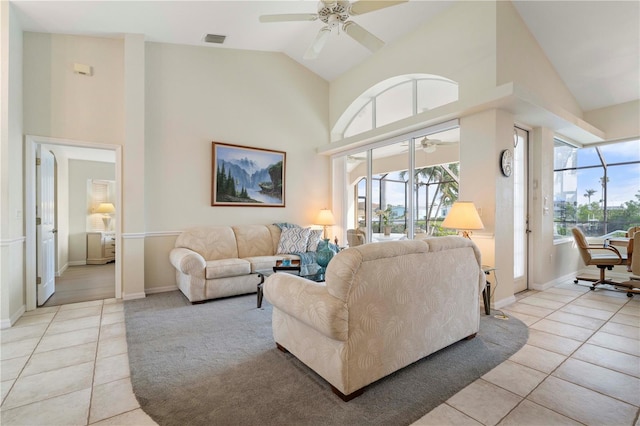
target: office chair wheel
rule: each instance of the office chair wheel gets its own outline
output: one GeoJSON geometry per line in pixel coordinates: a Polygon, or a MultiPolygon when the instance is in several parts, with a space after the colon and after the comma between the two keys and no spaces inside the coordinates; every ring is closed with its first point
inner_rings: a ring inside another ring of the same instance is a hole
{"type": "Polygon", "coordinates": [[[574,281],[574,284],[578,284],[578,280],[576,278],[574,281]]]}
{"type": "Polygon", "coordinates": [[[633,297],[633,293],[631,292],[627,292],[627,297],[629,297],[629,298],[633,297]]]}
{"type": "Polygon", "coordinates": [[[591,285],[590,290],[594,291],[596,288],[596,286],[592,286],[591,285]]]}

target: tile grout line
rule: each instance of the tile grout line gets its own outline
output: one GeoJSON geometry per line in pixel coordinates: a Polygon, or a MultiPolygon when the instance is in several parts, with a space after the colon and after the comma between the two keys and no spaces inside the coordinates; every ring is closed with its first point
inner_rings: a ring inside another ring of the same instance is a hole
{"type": "Polygon", "coordinates": [[[96,350],[94,356],[94,361],[93,372],[91,381],[89,403],[87,413],[86,425],[90,425],[91,415],[91,410],[93,402],[94,391],[95,379],[97,364],[98,354],[100,346],[100,338],[102,330],[102,322],[104,311],[104,300],[102,300],[100,315],[100,319],[98,327],[98,333],[96,345],[96,350]]]}
{"type": "MultiPolygon", "coordinates": [[[[18,380],[22,377],[22,374],[27,366],[34,355],[36,350],[42,341],[47,331],[53,322],[58,313],[61,308],[58,307],[55,312],[41,336],[29,355],[25,363],[20,370],[18,374],[14,380],[9,390],[6,395],[2,400],[0,407],[3,407],[7,399],[11,393],[18,380]]],[[[11,409],[21,407],[29,404],[22,405],[10,408],[11,409]]]]}
{"type": "MultiPolygon", "coordinates": [[[[566,357],[562,362],[549,373],[543,372],[547,376],[537,384],[526,396],[522,397],[522,400],[500,419],[499,424],[501,420],[502,421],[512,412],[525,401],[529,401],[555,413],[575,421],[579,423],[584,424],[578,420],[568,416],[566,414],[560,413],[548,407],[539,404],[534,401],[528,399],[531,394],[545,381],[550,377],[552,377],[553,373],[556,371],[570,359],[573,359],[572,356],[574,354],[587,343],[588,338],[587,340],[581,342],[579,346],[573,351],[569,355],[565,355],[545,348],[541,348],[534,345],[530,345],[532,346],[555,353],[566,357]]],[[[588,388],[577,383],[572,382],[559,377],[553,376],[556,379],[565,381],[574,385],[580,387],[589,391],[597,393],[604,396],[634,407],[636,406],[625,401],[623,401],[613,396],[608,395],[596,390],[588,388]]],[[[597,332],[602,328],[606,326],[616,314],[620,312],[632,299],[629,299],[623,304],[619,306],[618,310],[609,317],[600,327],[593,331],[589,338],[590,338],[597,332]]],[[[585,292],[571,301],[562,306],[531,324],[528,328],[535,324],[541,320],[546,318],[571,303],[590,293],[591,292],[585,292]]],[[[631,377],[635,377],[633,376],[591,363],[590,364],[599,367],[604,368],[631,377]]],[[[512,392],[495,383],[488,382],[502,389],[507,391],[512,392]]],[[[540,371],[530,367],[516,362],[511,360],[513,362],[524,367],[531,368],[536,371],[540,371]]],[[[565,336],[556,335],[552,333],[547,333],[556,336],[563,337],[565,336]]],[[[640,410],[638,410],[639,412],[636,417],[636,421],[637,420],[640,410]]],[[[609,348],[605,348],[605,349],[613,350],[609,348]]],[[[619,352],[624,353],[626,352],[616,351],[619,352]]],[[[584,316],[587,318],[592,318],[588,317],[584,316]]],[[[602,346],[594,345],[600,347],[602,346]]],[[[589,363],[586,361],[582,361],[585,362],[589,363]]],[[[485,379],[479,378],[483,380],[485,379]]],[[[573,339],[567,338],[573,340],[573,339]]]]}

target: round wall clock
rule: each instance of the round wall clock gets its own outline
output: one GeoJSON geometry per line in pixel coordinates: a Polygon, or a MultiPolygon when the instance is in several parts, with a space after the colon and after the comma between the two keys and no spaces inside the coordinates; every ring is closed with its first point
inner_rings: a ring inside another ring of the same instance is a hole
{"type": "Polygon", "coordinates": [[[508,149],[506,149],[501,152],[500,157],[500,165],[501,171],[504,176],[508,177],[512,174],[513,161],[513,157],[512,152],[508,149]]]}

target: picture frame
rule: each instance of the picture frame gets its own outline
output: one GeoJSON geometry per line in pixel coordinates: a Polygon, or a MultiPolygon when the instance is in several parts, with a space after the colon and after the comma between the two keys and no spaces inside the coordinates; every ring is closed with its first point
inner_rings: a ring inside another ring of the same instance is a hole
{"type": "Polygon", "coordinates": [[[224,143],[213,141],[212,146],[212,206],[274,207],[285,207],[285,188],[286,152],[224,143]]]}

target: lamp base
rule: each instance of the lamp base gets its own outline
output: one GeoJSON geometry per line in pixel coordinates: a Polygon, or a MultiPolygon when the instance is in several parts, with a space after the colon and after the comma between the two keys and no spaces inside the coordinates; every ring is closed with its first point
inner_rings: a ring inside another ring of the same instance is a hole
{"type": "Polygon", "coordinates": [[[329,247],[329,239],[325,238],[319,242],[316,255],[316,263],[325,269],[334,255],[334,253],[329,247]]]}
{"type": "Polygon", "coordinates": [[[111,217],[107,215],[106,215],[102,217],[102,220],[104,225],[104,229],[105,231],[109,231],[110,229],[111,217]]]}

